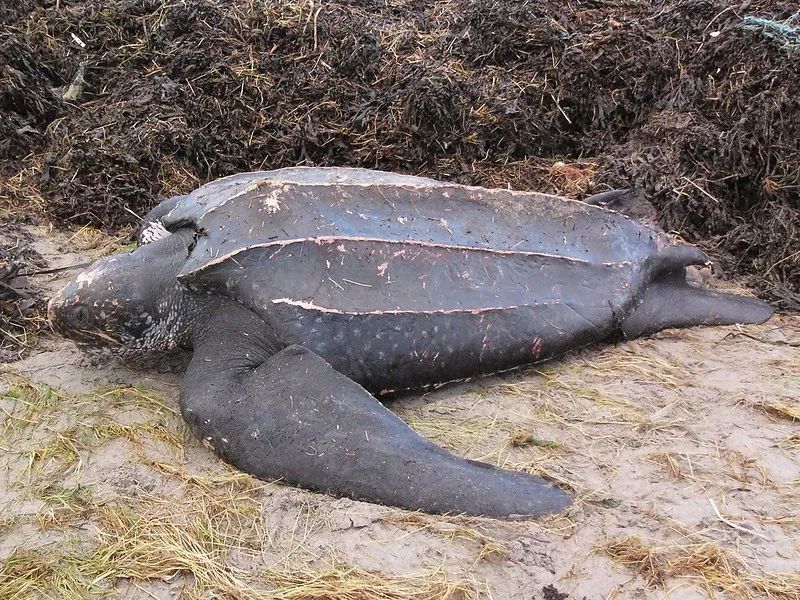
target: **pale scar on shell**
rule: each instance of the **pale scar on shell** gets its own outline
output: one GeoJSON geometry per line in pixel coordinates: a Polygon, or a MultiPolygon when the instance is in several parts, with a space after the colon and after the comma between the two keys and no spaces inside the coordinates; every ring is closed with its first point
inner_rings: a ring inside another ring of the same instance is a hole
{"type": "Polygon", "coordinates": [[[279,188],[276,188],[264,195],[257,196],[264,206],[269,214],[273,214],[277,212],[281,209],[281,205],[280,198],[283,193],[290,189],[289,185],[284,185],[279,188]]]}

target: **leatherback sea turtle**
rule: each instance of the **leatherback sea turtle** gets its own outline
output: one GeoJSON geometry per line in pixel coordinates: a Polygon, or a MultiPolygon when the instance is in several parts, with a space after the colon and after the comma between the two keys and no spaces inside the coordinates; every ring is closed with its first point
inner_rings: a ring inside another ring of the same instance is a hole
{"type": "Polygon", "coordinates": [[[539,478],[459,458],[423,439],[380,403],[375,396],[502,371],[602,340],[630,338],[669,327],[762,322],[772,310],[759,300],[700,289],[687,285],[685,267],[708,262],[698,247],[671,243],[665,235],[611,210],[544,194],[469,187],[409,176],[347,168],[291,168],[229,176],[162,203],[148,215],[136,250],[100,260],[64,288],[48,305],[53,327],[84,347],[105,347],[123,358],[180,348],[193,349],[179,401],[185,420],[223,459],[252,474],[336,495],[433,513],[456,512],[492,516],[539,515],[560,510],[570,502],[565,492],[539,478]]]}

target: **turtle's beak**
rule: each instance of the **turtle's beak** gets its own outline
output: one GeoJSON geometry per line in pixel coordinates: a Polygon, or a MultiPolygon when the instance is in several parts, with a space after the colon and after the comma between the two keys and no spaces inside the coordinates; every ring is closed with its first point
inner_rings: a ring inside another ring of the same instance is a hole
{"type": "Polygon", "coordinates": [[[121,342],[102,329],[102,324],[97,322],[95,315],[82,301],[80,295],[72,293],[74,285],[70,284],[50,299],[47,308],[47,316],[50,326],[54,332],[71,339],[80,345],[120,346],[121,342]]]}
{"type": "MultiPolygon", "coordinates": [[[[113,263],[108,259],[102,259],[78,275],[54,295],[48,302],[47,315],[50,326],[57,333],[77,340],[98,337],[98,331],[102,332],[104,328],[97,318],[107,303],[105,289],[108,285],[106,279],[110,272],[109,266],[113,263]]],[[[107,342],[109,336],[100,336],[107,342]]]]}

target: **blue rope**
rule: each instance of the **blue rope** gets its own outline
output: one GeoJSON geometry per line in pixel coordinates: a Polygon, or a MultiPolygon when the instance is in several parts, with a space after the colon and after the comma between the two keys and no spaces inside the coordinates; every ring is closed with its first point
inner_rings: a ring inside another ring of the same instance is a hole
{"type": "Polygon", "coordinates": [[[776,21],[759,17],[749,16],[744,17],[743,22],[743,27],[748,30],[753,31],[757,31],[766,37],[777,41],[781,43],[782,47],[791,50],[800,47],[800,10],[784,21],[776,21]]]}

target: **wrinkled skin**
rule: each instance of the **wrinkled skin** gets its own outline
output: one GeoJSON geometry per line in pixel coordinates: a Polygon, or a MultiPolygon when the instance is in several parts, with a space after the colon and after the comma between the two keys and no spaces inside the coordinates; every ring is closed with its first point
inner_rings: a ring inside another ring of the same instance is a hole
{"type": "Polygon", "coordinates": [[[664,235],[613,212],[553,197],[440,184],[430,180],[355,169],[289,169],[226,178],[158,206],[148,216],[136,251],[99,261],[50,300],[49,316],[54,328],[84,347],[103,347],[124,358],[184,348],[194,351],[181,394],[181,409],[188,423],[223,459],[257,476],[342,496],[435,513],[454,512],[495,516],[536,516],[562,510],[569,502],[565,493],[539,478],[457,458],[418,436],[372,396],[491,373],[552,357],[579,346],[622,337],[634,337],[668,327],[764,321],[772,312],[760,301],[698,289],[685,283],[685,267],[708,260],[696,247],[671,244],[664,235]]]}
{"type": "Polygon", "coordinates": [[[186,256],[193,232],[187,231],[159,240],[157,244],[141,246],[134,252],[107,257],[99,260],[69,283],[48,304],[48,318],[56,331],[71,338],[84,350],[99,350],[123,358],[132,359],[155,352],[168,352],[181,348],[190,348],[192,311],[197,309],[176,279],[176,275],[186,256]]]}

